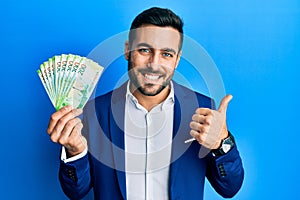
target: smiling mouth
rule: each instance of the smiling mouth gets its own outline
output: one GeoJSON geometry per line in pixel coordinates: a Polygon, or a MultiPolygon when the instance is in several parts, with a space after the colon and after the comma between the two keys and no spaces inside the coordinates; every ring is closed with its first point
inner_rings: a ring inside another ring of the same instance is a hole
{"type": "Polygon", "coordinates": [[[152,74],[144,74],[144,76],[146,79],[154,81],[159,79],[161,76],[160,75],[152,74]]]}

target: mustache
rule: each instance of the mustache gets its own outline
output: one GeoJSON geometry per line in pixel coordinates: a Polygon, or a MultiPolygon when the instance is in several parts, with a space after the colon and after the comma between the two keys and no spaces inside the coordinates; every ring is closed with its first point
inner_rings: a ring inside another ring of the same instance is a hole
{"type": "Polygon", "coordinates": [[[158,70],[154,70],[150,68],[144,68],[142,69],[138,69],[139,72],[143,74],[162,74],[164,73],[158,70]]]}

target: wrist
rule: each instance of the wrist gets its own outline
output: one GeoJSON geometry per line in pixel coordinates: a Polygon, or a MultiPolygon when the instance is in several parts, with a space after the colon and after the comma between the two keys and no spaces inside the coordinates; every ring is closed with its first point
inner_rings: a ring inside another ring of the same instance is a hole
{"type": "Polygon", "coordinates": [[[225,138],[221,140],[219,147],[216,149],[211,150],[212,153],[215,157],[223,155],[229,152],[235,145],[235,141],[233,136],[228,130],[227,137],[225,137],[225,138]]]}
{"type": "Polygon", "coordinates": [[[227,129],[223,129],[221,136],[217,142],[215,143],[214,148],[211,149],[214,150],[219,149],[222,145],[223,140],[227,138],[229,135],[229,134],[227,129]]]}
{"type": "Polygon", "coordinates": [[[67,163],[79,160],[79,159],[85,157],[88,152],[87,146],[86,148],[83,152],[75,156],[67,158],[66,151],[67,151],[65,147],[63,146],[62,145],[61,157],[61,161],[64,161],[62,162],[67,163]]]}
{"type": "Polygon", "coordinates": [[[65,147],[66,151],[66,157],[69,158],[76,156],[82,153],[85,149],[85,147],[83,147],[76,149],[69,148],[65,147]]]}

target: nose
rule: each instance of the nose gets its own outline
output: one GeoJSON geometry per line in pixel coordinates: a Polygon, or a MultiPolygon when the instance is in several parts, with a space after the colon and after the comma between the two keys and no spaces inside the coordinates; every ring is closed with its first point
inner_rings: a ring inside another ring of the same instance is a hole
{"type": "Polygon", "coordinates": [[[160,63],[160,56],[159,52],[155,51],[154,51],[149,58],[149,66],[151,66],[153,68],[159,67],[160,63]]]}

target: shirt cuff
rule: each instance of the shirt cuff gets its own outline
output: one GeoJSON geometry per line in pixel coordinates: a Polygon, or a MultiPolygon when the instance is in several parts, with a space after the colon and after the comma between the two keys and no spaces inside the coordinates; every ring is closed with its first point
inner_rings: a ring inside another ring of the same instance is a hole
{"type": "Polygon", "coordinates": [[[65,147],[63,145],[62,147],[61,156],[61,160],[65,163],[66,163],[70,162],[75,161],[83,157],[87,154],[87,146],[83,152],[75,156],[68,158],[67,159],[65,147]]]}

